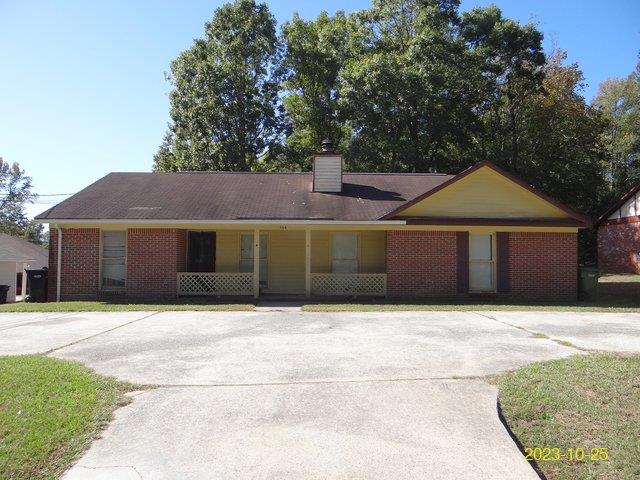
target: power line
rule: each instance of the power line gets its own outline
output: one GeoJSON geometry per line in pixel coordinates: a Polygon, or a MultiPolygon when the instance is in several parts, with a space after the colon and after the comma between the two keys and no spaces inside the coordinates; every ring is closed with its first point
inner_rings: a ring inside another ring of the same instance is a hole
{"type": "Polygon", "coordinates": [[[76,194],[74,193],[61,193],[57,194],[34,194],[39,197],[48,196],[68,196],[76,194]]]}
{"type": "MultiPolygon", "coordinates": [[[[70,196],[76,194],[74,193],[58,193],[54,194],[32,194],[38,197],[47,197],[66,196],[70,196]]],[[[11,195],[12,194],[0,194],[0,197],[7,197],[11,195]]]]}

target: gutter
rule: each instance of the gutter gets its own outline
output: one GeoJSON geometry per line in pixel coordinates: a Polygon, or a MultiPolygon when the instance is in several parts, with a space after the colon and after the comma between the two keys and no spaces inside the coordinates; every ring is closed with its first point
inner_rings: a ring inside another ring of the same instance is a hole
{"type": "Polygon", "coordinates": [[[384,220],[360,221],[338,220],[289,220],[285,219],[279,220],[252,220],[248,219],[226,220],[193,220],[161,219],[35,219],[35,223],[50,224],[55,223],[70,224],[90,224],[94,223],[107,224],[129,224],[133,225],[148,224],[178,224],[182,225],[186,224],[197,225],[242,225],[246,224],[255,225],[404,225],[408,222],[404,220],[384,220]]]}
{"type": "Polygon", "coordinates": [[[56,302],[60,302],[61,292],[61,265],[62,243],[62,231],[60,227],[56,224],[57,238],[57,256],[56,279],[56,302]]]}

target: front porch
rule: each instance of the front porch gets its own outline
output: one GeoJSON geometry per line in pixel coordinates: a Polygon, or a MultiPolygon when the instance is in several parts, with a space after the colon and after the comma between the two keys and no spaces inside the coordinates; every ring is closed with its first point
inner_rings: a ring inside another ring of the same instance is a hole
{"type": "Polygon", "coordinates": [[[384,231],[361,231],[355,232],[341,231],[297,230],[255,230],[251,231],[207,230],[187,232],[186,271],[177,273],[177,296],[252,296],[256,298],[267,295],[332,296],[352,296],[385,297],[387,293],[387,279],[385,263],[386,236],[384,231]]]}

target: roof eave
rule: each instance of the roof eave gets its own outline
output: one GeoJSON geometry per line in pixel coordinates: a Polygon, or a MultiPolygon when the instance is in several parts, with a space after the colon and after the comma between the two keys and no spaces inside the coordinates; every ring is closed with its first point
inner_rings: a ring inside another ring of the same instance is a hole
{"type": "Polygon", "coordinates": [[[227,220],[205,219],[106,219],[94,218],[80,219],[76,218],[72,219],[58,218],[35,219],[36,223],[51,224],[92,224],[96,223],[111,224],[187,224],[210,225],[221,224],[225,225],[240,224],[288,225],[355,225],[378,225],[382,224],[397,225],[403,225],[407,223],[404,219],[386,220],[317,220],[311,219],[307,220],[303,219],[243,219],[227,220]]]}
{"type": "Polygon", "coordinates": [[[421,225],[482,226],[508,226],[512,227],[516,226],[529,227],[562,227],[587,228],[591,225],[577,219],[551,218],[486,218],[464,217],[406,217],[406,225],[421,225]]]}
{"type": "Polygon", "coordinates": [[[617,201],[602,214],[601,214],[592,225],[596,228],[606,221],[610,215],[623,206],[626,201],[628,200],[640,190],[640,181],[634,185],[622,195],[619,197],[617,201]]]}

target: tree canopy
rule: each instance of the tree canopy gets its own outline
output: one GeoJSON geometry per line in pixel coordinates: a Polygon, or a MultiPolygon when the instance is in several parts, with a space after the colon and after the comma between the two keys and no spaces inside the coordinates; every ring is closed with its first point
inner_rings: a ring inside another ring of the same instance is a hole
{"type": "Polygon", "coordinates": [[[155,169],[164,171],[187,170],[250,170],[270,146],[278,133],[278,82],[274,73],[279,52],[275,21],[266,4],[257,4],[252,0],[239,0],[216,10],[213,20],[205,24],[205,37],[195,41],[193,47],[182,53],[172,63],[169,78],[174,88],[170,95],[171,121],[163,143],[155,157],[155,169]]]}
{"type": "Polygon", "coordinates": [[[604,136],[604,141],[608,151],[608,162],[607,172],[612,191],[618,193],[633,183],[640,181],[640,60],[634,71],[626,78],[612,78],[602,83],[594,104],[609,121],[604,136]]]}
{"type": "Polygon", "coordinates": [[[21,169],[19,163],[8,163],[0,157],[0,232],[24,238],[35,243],[41,244],[44,242],[42,225],[36,224],[28,219],[25,210],[26,204],[33,202],[36,198],[32,191],[32,179],[21,169]]]}
{"type": "Polygon", "coordinates": [[[566,65],[566,55],[560,51],[545,55],[542,46],[543,35],[536,26],[506,18],[495,5],[460,13],[459,0],[374,0],[370,8],[352,13],[322,14],[308,21],[295,15],[278,30],[266,4],[249,0],[237,0],[216,10],[213,19],[205,24],[205,35],[171,64],[171,122],[155,160],[155,170],[306,170],[322,139],[329,137],[344,155],[346,168],[352,171],[456,173],[480,160],[492,160],[582,213],[595,214],[612,194],[639,176],[640,68],[626,79],[612,79],[604,84],[593,106],[582,97],[583,77],[578,65],[566,65]]]}

